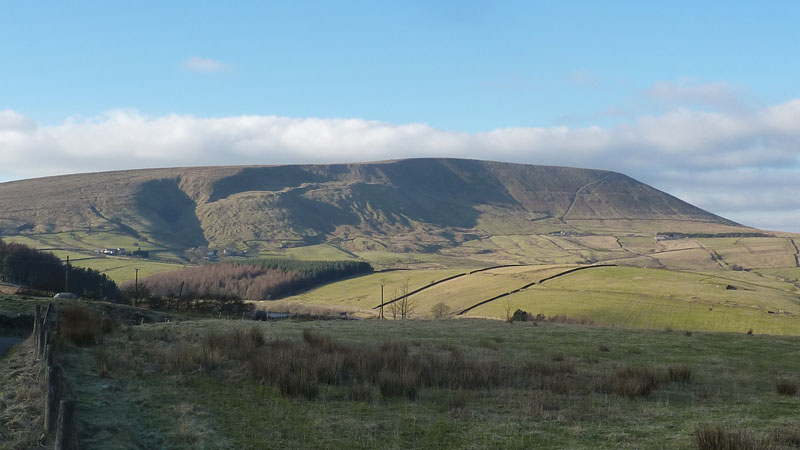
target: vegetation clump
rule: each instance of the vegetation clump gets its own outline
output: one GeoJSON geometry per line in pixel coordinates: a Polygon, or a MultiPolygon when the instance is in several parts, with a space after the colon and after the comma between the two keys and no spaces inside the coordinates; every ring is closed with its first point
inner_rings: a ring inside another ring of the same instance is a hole
{"type": "Polygon", "coordinates": [[[745,430],[734,431],[728,430],[718,425],[713,426],[703,426],[697,429],[695,433],[695,440],[698,450],[765,450],[769,448],[768,441],[760,438],[745,430]]]}
{"type": "Polygon", "coordinates": [[[794,396],[798,391],[798,385],[795,381],[785,378],[781,378],[776,381],[776,390],[778,394],[789,396],[794,396]]]}
{"type": "MultiPolygon", "coordinates": [[[[60,335],[69,342],[81,346],[87,346],[101,343],[104,329],[104,319],[97,311],[86,305],[71,305],[63,307],[59,310],[60,319],[59,330],[60,335]]],[[[111,327],[106,321],[105,329],[110,331],[111,327]]]]}

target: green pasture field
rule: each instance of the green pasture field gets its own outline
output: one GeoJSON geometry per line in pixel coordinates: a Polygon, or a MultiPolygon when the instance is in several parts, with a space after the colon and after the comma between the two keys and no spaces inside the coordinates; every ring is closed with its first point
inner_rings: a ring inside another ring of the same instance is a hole
{"type": "Polygon", "coordinates": [[[797,415],[800,397],[777,394],[776,381],[784,378],[797,383],[800,370],[800,338],[700,332],[691,334],[544,323],[509,323],[473,319],[469,320],[349,321],[276,322],[206,321],[146,325],[127,328],[105,337],[102,347],[70,347],[60,356],[70,391],[77,397],[80,446],[84,450],[141,448],[204,449],[297,449],[468,449],[501,448],[585,449],[696,448],[693,435],[698,428],[717,426],[763,439],[779,430],[789,435],[800,426],[797,415]],[[457,389],[422,387],[413,399],[386,397],[375,388],[354,391],[352,386],[321,384],[315,399],[283,395],[277,387],[250,377],[247,363],[215,355],[215,366],[192,366],[190,354],[201,347],[210,333],[229,333],[236,328],[263,335],[267,341],[279,339],[302,343],[301,333],[306,329],[350,348],[373,348],[384,342],[408,346],[410,354],[459,352],[466,361],[494,361],[498,364],[559,372],[539,385],[457,389]],[[604,378],[631,367],[665,374],[672,368],[688,374],[687,380],[670,382],[665,379],[647,395],[628,397],[596,389],[604,378]],[[176,373],[170,364],[189,364],[186,372],[176,373]]]}
{"type": "MultiPolygon", "coordinates": [[[[800,290],[793,284],[752,272],[721,270],[698,272],[618,266],[591,268],[553,279],[471,310],[466,316],[504,319],[508,308],[513,311],[519,308],[534,314],[563,315],[604,325],[637,328],[746,332],[752,328],[754,333],[800,335],[800,290]]],[[[432,317],[431,307],[441,302],[447,304],[452,314],[502,293],[509,292],[553,274],[575,267],[571,265],[544,265],[494,269],[457,278],[421,291],[411,297],[414,317],[432,317]]],[[[379,304],[381,283],[385,284],[385,299],[390,299],[401,290],[402,283],[407,279],[411,290],[461,272],[457,270],[411,270],[378,273],[333,283],[284,300],[287,304],[295,303],[328,307],[359,308],[369,316],[377,313],[369,308],[379,304]]]]}
{"type": "Polygon", "coordinates": [[[184,265],[156,262],[147,260],[124,258],[98,258],[96,259],[91,259],[75,261],[74,265],[94,269],[106,275],[120,285],[126,282],[134,281],[136,276],[136,268],[140,269],[138,275],[140,279],[154,274],[178,270],[188,266],[184,265]]]}
{"type": "Polygon", "coordinates": [[[748,282],[727,277],[731,272],[725,271],[715,275],[663,270],[622,267],[611,267],[585,270],[554,279],[470,311],[469,316],[504,318],[508,307],[512,311],[520,309],[536,314],[551,316],[559,314],[604,325],[637,328],[724,331],[744,333],[750,331],[761,334],[800,335],[800,298],[791,284],[766,281],[755,275],[748,282]],[[737,290],[729,290],[728,285],[734,286],[737,290]]]}
{"type": "Polygon", "coordinates": [[[518,289],[530,283],[577,266],[571,265],[541,265],[537,266],[510,267],[493,269],[472,274],[439,284],[416,294],[409,299],[413,309],[413,313],[418,316],[427,317],[432,317],[432,308],[439,303],[443,302],[449,307],[451,313],[456,313],[480,302],[511,290],[518,289]]]}
{"type": "MultiPolygon", "coordinates": [[[[323,286],[298,295],[285,298],[283,301],[330,306],[343,306],[360,308],[364,310],[370,310],[381,303],[381,284],[384,284],[384,299],[387,301],[393,298],[394,292],[399,294],[406,281],[410,291],[447,277],[464,272],[463,270],[453,269],[440,269],[438,270],[399,270],[374,273],[355,277],[323,286]]],[[[270,302],[253,302],[257,305],[270,302]]]]}
{"type": "Polygon", "coordinates": [[[758,269],[757,272],[763,274],[778,277],[787,280],[795,282],[800,282],[800,267],[788,267],[784,268],[766,268],[758,269]]]}
{"type": "Polygon", "coordinates": [[[353,255],[343,251],[329,244],[319,244],[317,245],[289,248],[283,252],[284,256],[296,259],[305,260],[313,260],[318,261],[323,260],[334,261],[341,260],[356,259],[353,255]]]}

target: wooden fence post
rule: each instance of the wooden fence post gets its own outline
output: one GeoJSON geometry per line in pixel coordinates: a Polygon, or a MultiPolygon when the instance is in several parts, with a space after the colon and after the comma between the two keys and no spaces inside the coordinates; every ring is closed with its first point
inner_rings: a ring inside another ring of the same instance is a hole
{"type": "Polygon", "coordinates": [[[37,341],[36,354],[37,358],[41,358],[43,354],[47,332],[47,325],[45,321],[39,328],[38,336],[37,341]]]}
{"type": "Polygon", "coordinates": [[[49,324],[49,323],[52,307],[53,309],[53,304],[49,303],[45,311],[44,316],[44,321],[45,329],[49,324]]]}
{"type": "Polygon", "coordinates": [[[57,420],[61,401],[62,372],[60,366],[50,366],[47,372],[47,389],[45,401],[44,422],[45,431],[49,434],[53,433],[56,429],[57,420]]]}
{"type": "Polygon", "coordinates": [[[37,336],[39,325],[40,327],[41,313],[41,305],[36,305],[34,319],[33,329],[33,333],[34,339],[38,339],[38,334],[37,336]]]}
{"type": "Polygon", "coordinates": [[[69,400],[62,400],[60,404],[54,450],[78,450],[77,442],[76,417],[75,411],[76,407],[76,401],[71,399],[69,400]]]}

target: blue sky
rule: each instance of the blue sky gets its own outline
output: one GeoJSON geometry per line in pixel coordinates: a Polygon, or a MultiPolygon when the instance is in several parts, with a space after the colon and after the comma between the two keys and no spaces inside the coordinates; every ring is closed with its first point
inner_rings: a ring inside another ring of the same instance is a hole
{"type": "Polygon", "coordinates": [[[318,162],[425,156],[456,156],[601,168],[621,171],[715,212],[752,225],[800,231],[800,203],[791,192],[798,187],[800,132],[794,125],[800,100],[800,2],[482,2],[478,1],[286,2],[14,2],[0,2],[0,156],[11,163],[0,169],[0,181],[80,171],[171,165],[318,162]],[[753,184],[731,186],[730,176],[753,184]]]}

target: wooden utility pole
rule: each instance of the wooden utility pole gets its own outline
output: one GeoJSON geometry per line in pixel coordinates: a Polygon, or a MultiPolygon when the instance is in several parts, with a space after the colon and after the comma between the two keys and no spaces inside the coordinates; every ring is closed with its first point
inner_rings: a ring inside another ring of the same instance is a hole
{"type": "Polygon", "coordinates": [[[384,318],[384,284],[381,284],[381,294],[380,313],[380,319],[383,320],[384,318]]]}
{"type": "MultiPolygon", "coordinates": [[[[139,297],[138,278],[139,268],[135,268],[135,296],[134,303],[138,303],[139,297]]],[[[135,304],[133,305],[136,306],[135,304]]]]}
{"type": "Polygon", "coordinates": [[[181,281],[178,298],[176,306],[176,310],[178,310],[179,309],[182,295],[182,293],[184,286],[184,281],[181,281]]]}
{"type": "Polygon", "coordinates": [[[65,288],[64,292],[69,292],[69,274],[70,268],[69,259],[69,255],[67,255],[66,260],[66,269],[65,274],[66,272],[65,279],[65,288]]]}

